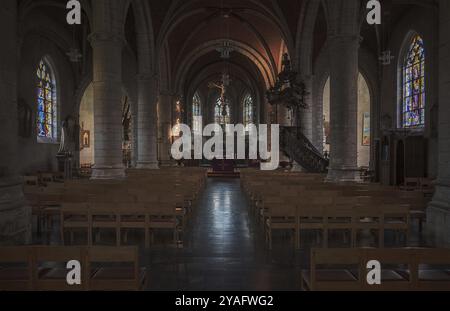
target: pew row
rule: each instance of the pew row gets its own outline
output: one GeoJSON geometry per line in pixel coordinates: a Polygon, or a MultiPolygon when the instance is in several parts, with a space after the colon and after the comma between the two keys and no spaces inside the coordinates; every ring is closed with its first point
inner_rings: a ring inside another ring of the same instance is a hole
{"type": "Polygon", "coordinates": [[[103,291],[132,291],[144,289],[147,279],[147,273],[145,268],[140,267],[137,247],[70,247],[48,246],[20,246],[16,247],[0,247],[0,291],[84,291],[88,290],[103,291]],[[81,285],[69,285],[66,278],[71,269],[67,269],[67,263],[74,260],[78,261],[81,265],[81,285]]]}
{"type": "Polygon", "coordinates": [[[311,249],[310,269],[301,272],[302,289],[309,291],[450,291],[450,249],[416,249],[412,248],[400,249],[373,249],[367,248],[363,249],[311,249]],[[381,285],[370,285],[367,280],[368,272],[367,264],[375,260],[381,264],[381,285]]]}

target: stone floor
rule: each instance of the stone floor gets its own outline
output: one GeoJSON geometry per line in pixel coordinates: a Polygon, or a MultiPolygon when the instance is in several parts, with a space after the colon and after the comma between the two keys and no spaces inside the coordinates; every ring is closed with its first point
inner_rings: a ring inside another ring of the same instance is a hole
{"type": "Polygon", "coordinates": [[[180,250],[153,250],[146,254],[151,268],[149,289],[156,290],[180,289],[185,290],[294,290],[299,289],[300,284],[299,279],[301,258],[288,247],[283,251],[271,254],[267,252],[261,236],[249,218],[246,202],[240,188],[239,180],[231,179],[209,179],[208,187],[199,204],[197,214],[186,237],[184,248],[180,250]]]}
{"type": "MultiPolygon", "coordinates": [[[[209,179],[207,188],[200,200],[190,226],[183,239],[183,247],[178,248],[168,243],[153,246],[150,250],[142,251],[141,264],[147,266],[149,274],[148,290],[211,290],[215,291],[224,290],[236,291],[241,290],[259,291],[270,290],[300,290],[300,271],[308,266],[309,248],[295,252],[288,235],[278,235],[272,251],[268,251],[265,245],[263,233],[249,216],[246,199],[241,191],[239,179],[209,179]]],[[[58,230],[59,224],[55,223],[52,233],[46,234],[39,238],[35,236],[35,243],[59,244],[58,230]]],[[[409,246],[424,245],[416,233],[409,242],[409,246]]],[[[317,238],[306,236],[305,245],[311,246],[317,238]]],[[[136,243],[142,245],[142,238],[136,234],[136,243]]],[[[394,239],[387,236],[387,244],[394,239]]],[[[102,237],[102,241],[107,241],[107,237],[102,237]]],[[[132,234],[129,241],[133,241],[132,234]]]]}

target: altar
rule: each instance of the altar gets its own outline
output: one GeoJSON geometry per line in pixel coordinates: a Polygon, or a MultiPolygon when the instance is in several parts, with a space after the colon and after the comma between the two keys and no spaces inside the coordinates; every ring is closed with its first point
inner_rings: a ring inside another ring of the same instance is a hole
{"type": "Polygon", "coordinates": [[[240,174],[238,170],[237,169],[237,164],[235,160],[221,159],[215,159],[211,161],[211,168],[208,172],[208,177],[220,177],[235,178],[239,178],[240,174]]]}

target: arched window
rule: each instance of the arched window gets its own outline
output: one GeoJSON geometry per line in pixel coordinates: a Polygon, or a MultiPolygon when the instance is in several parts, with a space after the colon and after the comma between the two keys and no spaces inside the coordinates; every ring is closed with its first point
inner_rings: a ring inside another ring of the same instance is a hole
{"type": "Polygon", "coordinates": [[[252,96],[250,94],[246,94],[243,101],[243,110],[244,108],[243,114],[243,118],[244,126],[247,126],[254,123],[254,104],[252,96]]]}
{"type": "Polygon", "coordinates": [[[230,124],[231,119],[230,108],[230,104],[228,99],[225,99],[225,102],[223,102],[222,97],[218,97],[215,103],[215,123],[222,125],[230,124]]]}
{"type": "Polygon", "coordinates": [[[401,121],[402,127],[406,128],[423,127],[425,123],[426,94],[425,89],[425,52],[423,40],[419,35],[413,37],[404,61],[402,71],[402,82],[401,121]]]}
{"type": "Polygon", "coordinates": [[[56,83],[54,75],[48,62],[43,58],[39,63],[36,73],[37,77],[37,103],[38,107],[37,112],[37,135],[39,140],[43,142],[49,142],[57,140],[57,104],[56,83]]]}
{"type": "Polygon", "coordinates": [[[198,93],[195,93],[193,97],[192,108],[192,114],[193,120],[192,124],[194,131],[199,132],[203,131],[202,130],[202,124],[197,120],[193,118],[196,117],[201,117],[202,115],[201,103],[201,99],[198,93]]]}

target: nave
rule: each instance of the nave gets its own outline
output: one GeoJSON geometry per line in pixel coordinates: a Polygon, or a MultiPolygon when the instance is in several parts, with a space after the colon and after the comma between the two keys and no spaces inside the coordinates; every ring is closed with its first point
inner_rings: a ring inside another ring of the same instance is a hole
{"type": "MultiPolygon", "coordinates": [[[[264,239],[264,230],[252,214],[251,204],[242,187],[241,180],[226,178],[209,178],[192,214],[190,222],[186,227],[180,239],[182,243],[174,244],[169,233],[158,234],[150,248],[146,248],[142,232],[135,232],[128,236],[128,245],[139,245],[140,265],[147,270],[146,290],[186,290],[191,291],[202,290],[225,291],[248,290],[252,291],[289,290],[301,290],[301,271],[309,268],[311,247],[321,247],[320,237],[312,231],[301,235],[301,249],[297,250],[293,247],[293,239],[289,232],[273,232],[273,247],[271,251],[264,239]]],[[[59,217],[52,217],[51,228],[41,233],[34,232],[34,245],[61,245],[59,217]]],[[[412,223],[408,246],[420,247],[429,245],[416,223],[412,223]]],[[[115,238],[113,232],[105,232],[95,245],[105,245],[114,246],[115,238]]],[[[342,240],[341,233],[330,234],[330,247],[349,248],[342,240]]],[[[399,242],[395,234],[387,232],[385,241],[388,247],[405,246],[404,242],[399,242]]],[[[78,233],[72,243],[76,245],[85,243],[85,235],[78,233]]],[[[370,233],[360,238],[362,245],[370,245],[370,233]]]]}
{"type": "MultiPolygon", "coordinates": [[[[143,246],[142,234],[136,234],[134,242],[140,244],[141,265],[145,265],[148,271],[148,279],[147,290],[182,290],[195,291],[199,290],[228,291],[244,290],[257,291],[284,290],[300,290],[299,278],[302,258],[306,252],[293,252],[288,243],[279,248],[274,252],[268,252],[265,246],[263,234],[258,234],[258,229],[248,216],[248,206],[244,195],[241,190],[239,179],[219,178],[208,180],[206,188],[198,204],[197,212],[184,237],[182,247],[177,247],[162,236],[157,240],[157,244],[146,250],[143,246]]],[[[51,245],[60,243],[59,223],[56,217],[51,232],[38,234],[34,232],[34,244],[47,244],[51,245]]],[[[113,236],[102,236],[102,240],[106,243],[113,241],[113,236]]],[[[84,237],[79,237],[81,244],[84,237]]]]}

